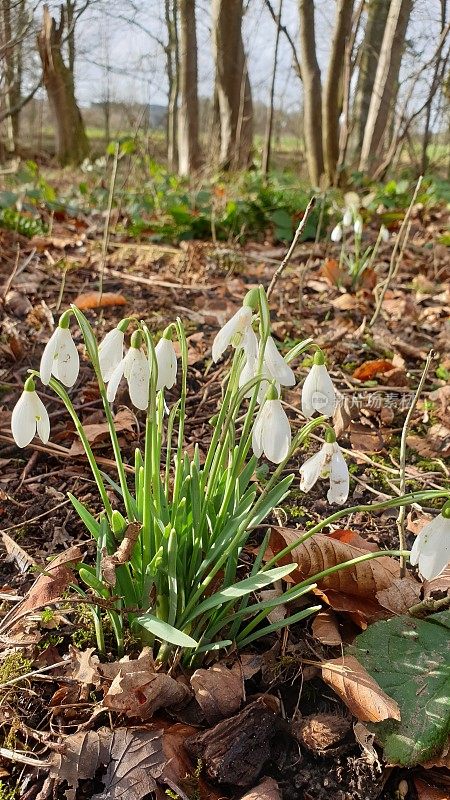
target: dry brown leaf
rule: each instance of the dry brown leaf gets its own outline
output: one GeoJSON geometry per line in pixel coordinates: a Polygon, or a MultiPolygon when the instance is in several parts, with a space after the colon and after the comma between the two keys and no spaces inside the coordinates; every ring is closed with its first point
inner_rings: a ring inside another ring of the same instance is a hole
{"type": "Polygon", "coordinates": [[[242,796],[241,800],[281,800],[282,795],[276,781],[269,777],[266,778],[253,789],[242,796]]]}
{"type": "Polygon", "coordinates": [[[94,656],[95,647],[88,648],[84,651],[79,650],[74,646],[70,644],[69,650],[73,667],[72,678],[76,681],[84,685],[98,684],[100,677],[98,669],[99,660],[98,656],[94,656]]]}
{"type": "Polygon", "coordinates": [[[1,532],[4,547],[5,547],[7,554],[5,561],[6,563],[15,561],[21,573],[27,572],[30,567],[35,567],[38,563],[5,532],[1,532]]]}
{"type": "Polygon", "coordinates": [[[343,656],[321,664],[323,680],[330,686],[347,706],[353,715],[363,722],[378,722],[391,718],[400,720],[400,711],[397,703],[387,695],[362,666],[354,656],[343,656]]]}
{"type": "Polygon", "coordinates": [[[128,301],[126,299],[123,295],[109,292],[99,293],[101,292],[90,292],[88,293],[84,293],[76,297],[74,301],[74,305],[81,310],[87,310],[92,309],[126,305],[128,301]]]}
{"type": "Polygon", "coordinates": [[[328,748],[337,745],[348,733],[351,727],[351,722],[348,718],[334,714],[318,713],[302,718],[295,727],[295,737],[308,749],[313,752],[322,752],[328,748]]]}
{"type": "MultiPolygon", "coordinates": [[[[136,425],[136,418],[132,411],[128,408],[124,407],[119,410],[114,418],[115,428],[117,432],[127,431],[132,433],[136,425]]],[[[107,422],[102,422],[98,423],[87,423],[83,425],[84,432],[90,444],[94,444],[106,438],[109,434],[109,428],[107,422]]],[[[69,452],[71,456],[84,454],[84,448],[78,437],[72,443],[69,452]]]]}
{"type": "Polygon", "coordinates": [[[191,697],[191,691],[183,684],[164,673],[151,673],[139,670],[139,660],[135,662],[128,662],[127,667],[131,663],[135,664],[135,671],[119,671],[105,695],[102,703],[106,708],[126,715],[131,718],[150,719],[157,710],[162,707],[167,708],[187,703],[191,697]]]}
{"type": "Polygon", "coordinates": [[[421,455],[428,458],[432,457],[447,458],[450,454],[450,429],[442,424],[438,423],[431,426],[424,437],[413,434],[407,437],[406,444],[421,455]]]}
{"type": "MultiPolygon", "coordinates": [[[[222,800],[223,794],[218,794],[201,776],[194,776],[196,765],[190,758],[184,745],[187,738],[195,735],[197,731],[195,727],[182,723],[176,723],[169,726],[164,725],[163,750],[166,763],[163,774],[163,780],[179,797],[187,800],[195,794],[201,800],[222,800]]],[[[164,800],[168,797],[164,792],[164,800]]]]}
{"type": "Polygon", "coordinates": [[[219,663],[207,669],[197,669],[191,677],[190,682],[196,698],[209,724],[212,724],[235,713],[239,708],[244,699],[243,677],[239,663],[235,664],[233,669],[230,669],[223,664],[219,663]]]}
{"type": "Polygon", "coordinates": [[[394,364],[390,361],[383,359],[377,359],[371,360],[365,362],[354,370],[353,377],[359,380],[364,381],[370,380],[379,375],[390,371],[394,368],[394,364]]]}
{"type": "Polygon", "coordinates": [[[106,551],[102,552],[101,565],[102,576],[105,583],[113,588],[116,583],[116,567],[127,562],[130,559],[132,551],[137,540],[142,527],[140,523],[135,522],[129,524],[126,528],[121,542],[116,552],[109,556],[106,551]]]}
{"type": "Polygon", "coordinates": [[[431,786],[427,783],[414,775],[414,783],[417,793],[417,800],[450,800],[450,793],[448,789],[431,786]]]}
{"type": "Polygon", "coordinates": [[[379,603],[385,608],[395,614],[406,614],[412,606],[419,602],[421,589],[421,584],[409,576],[404,578],[398,578],[393,581],[391,586],[376,593],[376,597],[379,603]]]}
{"type": "Polygon", "coordinates": [[[361,536],[355,531],[351,529],[338,529],[331,532],[328,536],[333,539],[362,549],[368,552],[374,552],[378,550],[377,546],[361,536]]]}
{"type": "Polygon", "coordinates": [[[330,258],[325,258],[324,262],[319,271],[319,275],[329,282],[333,286],[339,286],[342,277],[340,268],[339,263],[336,259],[330,258]]]}
{"type": "Polygon", "coordinates": [[[342,644],[342,640],[337,619],[331,610],[326,610],[318,613],[315,617],[312,623],[312,632],[315,638],[323,644],[329,646],[339,646],[342,644]]]}

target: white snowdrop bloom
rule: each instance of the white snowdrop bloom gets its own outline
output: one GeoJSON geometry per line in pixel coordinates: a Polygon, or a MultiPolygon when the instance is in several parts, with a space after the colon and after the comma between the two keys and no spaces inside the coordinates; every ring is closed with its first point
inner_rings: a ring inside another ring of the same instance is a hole
{"type": "Polygon", "coordinates": [[[343,236],[343,231],[342,226],[339,222],[333,229],[330,237],[333,242],[337,243],[341,241],[343,236]]]}
{"type": "Polygon", "coordinates": [[[107,390],[107,398],[109,402],[113,402],[115,398],[119,384],[122,378],[125,377],[127,381],[130,398],[134,406],[142,410],[147,409],[149,398],[149,387],[150,369],[148,359],[144,352],[140,349],[141,339],[139,332],[135,332],[132,337],[130,348],[122,360],[118,364],[110,378],[107,390]]]}
{"type": "Polygon", "coordinates": [[[450,501],[448,501],[442,509],[440,514],[422,528],[416,538],[411,551],[410,560],[412,566],[418,565],[419,573],[427,580],[431,580],[439,575],[446,567],[450,561],[450,501]]]}
{"type": "Polygon", "coordinates": [[[384,225],[382,225],[380,229],[380,236],[381,240],[385,243],[389,241],[390,235],[388,228],[384,225]]]}
{"type": "Polygon", "coordinates": [[[351,208],[346,208],[342,220],[342,224],[344,228],[348,228],[351,227],[353,220],[353,214],[351,208]]]}
{"type": "Polygon", "coordinates": [[[121,321],[118,326],[107,333],[98,348],[99,356],[100,369],[102,377],[105,383],[109,381],[114,371],[123,358],[124,342],[125,330],[128,325],[129,319],[121,321]]]}
{"type": "Polygon", "coordinates": [[[176,381],[177,369],[177,358],[173,343],[172,341],[163,335],[155,348],[158,370],[158,375],[156,389],[159,390],[165,387],[168,389],[172,388],[176,381]]]}
{"type": "Polygon", "coordinates": [[[280,353],[272,337],[270,335],[267,340],[264,356],[264,361],[271,376],[280,384],[284,386],[294,386],[296,381],[294,373],[290,366],[286,362],[280,353]]]}
{"type": "MultiPolygon", "coordinates": [[[[248,327],[243,334],[241,344],[245,357],[245,361],[239,377],[239,388],[241,388],[249,381],[255,377],[256,372],[259,346],[257,337],[252,328],[248,327]]],[[[253,393],[254,387],[246,393],[245,397],[251,397],[253,393]]]]}
{"type": "Polygon", "coordinates": [[[68,326],[71,312],[65,312],[61,317],[58,325],[45,347],[41,358],[40,367],[40,377],[44,385],[48,385],[52,374],[67,387],[72,387],[77,379],[79,371],[79,355],[68,326]]]}
{"type": "Polygon", "coordinates": [[[235,346],[239,346],[242,341],[242,337],[246,330],[250,327],[252,319],[252,309],[248,306],[242,306],[224,326],[218,332],[213,342],[212,349],[212,355],[214,362],[218,361],[231,343],[235,346]]]}
{"type": "Polygon", "coordinates": [[[354,232],[355,236],[360,237],[361,237],[363,229],[363,223],[361,217],[358,216],[355,220],[354,225],[354,232]]]}
{"type": "Polygon", "coordinates": [[[330,487],[327,494],[328,502],[343,505],[347,500],[349,489],[349,471],[341,450],[336,441],[332,441],[334,433],[330,430],[326,436],[326,440],[321,449],[301,466],[300,471],[301,476],[300,489],[306,493],[311,489],[319,478],[330,478],[330,487]]]}
{"type": "Polygon", "coordinates": [[[14,440],[19,447],[26,447],[32,440],[37,432],[41,440],[45,444],[48,442],[50,433],[50,425],[48,413],[43,403],[35,391],[35,384],[32,378],[28,378],[25,383],[23,392],[13,410],[11,420],[11,429],[14,440]]]}
{"type": "Polygon", "coordinates": [[[312,417],[315,411],[328,417],[333,416],[336,406],[336,393],[331,379],[325,364],[325,359],[321,351],[317,351],[314,356],[314,360],[311,369],[306,378],[302,388],[302,412],[306,418],[312,417]]]}
{"type": "Polygon", "coordinates": [[[255,456],[259,457],[263,454],[273,463],[279,464],[287,457],[291,443],[292,436],[289,421],[278,397],[278,393],[274,386],[270,386],[267,397],[256,418],[252,435],[252,445],[255,456]]]}

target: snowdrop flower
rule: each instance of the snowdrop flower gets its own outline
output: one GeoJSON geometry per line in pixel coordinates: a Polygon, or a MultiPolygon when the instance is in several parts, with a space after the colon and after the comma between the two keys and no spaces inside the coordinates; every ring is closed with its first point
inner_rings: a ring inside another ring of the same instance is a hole
{"type": "MultiPolygon", "coordinates": [[[[239,388],[241,388],[256,375],[258,352],[259,346],[257,337],[252,328],[248,326],[242,337],[241,346],[245,355],[245,362],[240,374],[239,381],[239,388]]],[[[253,392],[253,387],[246,393],[245,397],[251,397],[253,392]]]]}
{"type": "Polygon", "coordinates": [[[381,240],[385,243],[389,241],[390,236],[388,228],[384,225],[382,225],[380,229],[380,236],[381,240]]]}
{"type": "Polygon", "coordinates": [[[251,325],[252,317],[252,308],[248,305],[243,305],[233,316],[220,330],[217,334],[213,342],[212,349],[212,355],[214,362],[218,361],[230,344],[237,346],[241,344],[243,335],[251,325]]]}
{"type": "Polygon", "coordinates": [[[69,329],[69,322],[72,311],[66,311],[61,317],[58,325],[45,347],[41,358],[40,367],[40,377],[43,384],[48,385],[52,374],[63,383],[66,387],[72,387],[77,379],[79,371],[79,355],[69,329]]]}
{"type": "Polygon", "coordinates": [[[99,357],[100,369],[103,380],[107,383],[110,379],[114,371],[123,358],[124,340],[125,333],[130,321],[129,319],[123,319],[115,328],[108,332],[100,344],[98,349],[99,357]]]}
{"type": "Polygon", "coordinates": [[[14,440],[19,447],[26,447],[32,440],[37,432],[41,440],[45,444],[48,442],[50,433],[50,425],[48,413],[44,405],[35,390],[35,381],[30,377],[25,382],[22,395],[13,409],[11,420],[11,429],[14,440]]]}
{"type": "Polygon", "coordinates": [[[252,437],[252,445],[255,456],[259,457],[263,454],[273,463],[279,464],[287,457],[291,443],[291,431],[289,421],[278,397],[278,393],[275,386],[271,385],[267,393],[265,402],[261,407],[254,425],[252,437]]]}
{"type": "Polygon", "coordinates": [[[155,350],[158,369],[158,375],[156,389],[159,390],[164,388],[171,389],[176,380],[177,370],[177,358],[173,343],[170,338],[170,327],[164,332],[162,337],[156,346],[155,350]]]}
{"type": "Polygon", "coordinates": [[[353,214],[351,208],[347,208],[344,213],[342,220],[342,224],[344,228],[349,228],[352,224],[353,218],[353,214]]]}
{"type": "Polygon", "coordinates": [[[336,405],[336,395],[334,387],[325,365],[325,359],[322,351],[317,350],[314,356],[312,367],[304,382],[302,390],[302,412],[306,418],[312,417],[315,411],[328,417],[333,416],[336,405]]]}
{"type": "Polygon", "coordinates": [[[355,236],[360,237],[362,236],[363,227],[363,223],[361,217],[358,216],[355,220],[354,225],[354,232],[355,236]]]}
{"type": "Polygon", "coordinates": [[[349,491],[349,473],[347,465],[335,437],[334,431],[328,429],[325,436],[325,442],[320,451],[306,461],[300,468],[301,479],[300,490],[306,493],[311,489],[319,478],[330,478],[330,488],[327,494],[328,502],[342,505],[346,502],[349,491]]]}
{"type": "Polygon", "coordinates": [[[417,536],[413,545],[410,556],[410,562],[413,566],[418,565],[419,571],[426,580],[431,580],[439,575],[446,567],[450,560],[450,499],[444,505],[439,515],[423,527],[417,536]]]}
{"type": "Polygon", "coordinates": [[[294,373],[290,367],[286,362],[280,353],[272,337],[270,335],[267,340],[264,356],[264,361],[270,374],[277,382],[283,386],[294,386],[296,381],[294,373]]]}
{"type": "Polygon", "coordinates": [[[343,231],[342,226],[339,222],[333,229],[330,237],[333,242],[337,243],[341,241],[343,236],[343,231]]]}
{"type": "Polygon", "coordinates": [[[130,348],[123,359],[119,363],[112,374],[108,384],[107,395],[108,402],[113,402],[115,398],[119,384],[124,375],[128,383],[128,388],[131,400],[134,406],[142,410],[146,409],[148,405],[149,395],[149,386],[150,370],[148,358],[141,349],[142,339],[141,332],[137,331],[132,334],[130,348]]]}

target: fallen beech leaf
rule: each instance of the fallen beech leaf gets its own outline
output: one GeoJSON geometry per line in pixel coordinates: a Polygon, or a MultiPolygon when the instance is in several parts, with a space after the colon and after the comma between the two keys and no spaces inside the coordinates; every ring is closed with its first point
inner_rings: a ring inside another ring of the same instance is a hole
{"type": "Polygon", "coordinates": [[[223,664],[219,663],[207,669],[197,669],[191,677],[190,682],[196,698],[209,724],[215,723],[220,719],[230,716],[238,710],[244,699],[243,678],[239,664],[236,664],[234,669],[229,669],[223,664]]]}
{"type": "Polygon", "coordinates": [[[21,573],[26,573],[30,567],[36,566],[37,562],[5,532],[1,532],[3,543],[7,553],[7,556],[5,560],[6,563],[15,561],[21,573]]]}
{"type": "Polygon", "coordinates": [[[414,783],[417,793],[417,800],[450,800],[450,794],[448,789],[431,786],[429,784],[415,776],[414,777],[414,783]]]}
{"type": "Polygon", "coordinates": [[[128,662],[127,667],[130,663],[135,665],[135,671],[124,670],[118,672],[103,699],[103,705],[107,708],[132,718],[150,719],[157,710],[162,707],[166,708],[187,703],[191,696],[189,689],[183,684],[164,673],[150,673],[139,669],[139,660],[132,662],[128,662]]]}
{"type": "Polygon", "coordinates": [[[338,646],[342,644],[342,638],[339,630],[339,626],[336,617],[332,611],[326,610],[318,613],[315,617],[312,623],[312,632],[315,638],[323,644],[329,646],[338,646]]]}
{"type": "Polygon", "coordinates": [[[281,800],[282,795],[276,781],[269,777],[266,778],[253,789],[242,796],[241,800],[281,800]]]}
{"type": "MultiPolygon", "coordinates": [[[[119,410],[114,418],[115,428],[117,432],[127,431],[128,432],[133,432],[136,425],[136,418],[132,411],[128,408],[123,407],[119,410]]],[[[107,422],[102,422],[98,423],[88,423],[83,425],[84,432],[90,444],[94,444],[106,438],[109,434],[109,428],[107,422]]],[[[69,452],[72,456],[84,454],[84,448],[78,437],[72,443],[69,452]]]]}
{"type": "Polygon", "coordinates": [[[431,458],[435,457],[446,458],[450,455],[450,429],[444,425],[438,423],[431,426],[424,437],[413,434],[407,437],[406,441],[407,445],[424,457],[431,458]]]}
{"type": "Polygon", "coordinates": [[[333,689],[347,706],[353,715],[363,722],[379,722],[391,718],[400,720],[400,712],[398,704],[384,692],[376,682],[353,656],[342,656],[321,664],[323,680],[333,689]]]}
{"type": "Polygon", "coordinates": [[[326,258],[324,262],[319,271],[319,274],[333,286],[339,286],[342,278],[339,262],[335,259],[331,258],[326,258]]]}
{"type": "Polygon", "coordinates": [[[317,713],[301,719],[295,729],[295,736],[306,748],[312,752],[322,752],[328,748],[337,744],[345,738],[351,727],[351,722],[348,718],[334,714],[317,713]]]}
{"type": "Polygon", "coordinates": [[[413,578],[408,576],[404,578],[398,578],[393,581],[391,586],[376,593],[376,597],[379,603],[394,614],[405,614],[414,605],[419,602],[421,589],[421,584],[413,578]]]}
{"type": "Polygon", "coordinates": [[[98,670],[99,658],[93,655],[95,651],[95,647],[88,648],[84,651],[79,650],[74,646],[70,644],[69,650],[74,669],[71,677],[76,681],[85,685],[97,684],[100,678],[98,670]]]}
{"type": "Polygon", "coordinates": [[[359,380],[364,381],[371,380],[376,376],[392,370],[394,368],[394,364],[390,361],[383,359],[377,359],[371,360],[365,362],[354,370],[353,377],[359,380]]]}
{"type": "Polygon", "coordinates": [[[74,305],[81,310],[87,310],[92,309],[126,305],[128,302],[123,295],[109,292],[99,293],[101,292],[92,292],[79,295],[74,301],[74,305]]]}
{"type": "Polygon", "coordinates": [[[356,531],[349,529],[339,529],[331,532],[328,536],[333,539],[362,549],[368,552],[374,552],[378,550],[378,547],[373,543],[369,542],[361,536],[356,531]]]}

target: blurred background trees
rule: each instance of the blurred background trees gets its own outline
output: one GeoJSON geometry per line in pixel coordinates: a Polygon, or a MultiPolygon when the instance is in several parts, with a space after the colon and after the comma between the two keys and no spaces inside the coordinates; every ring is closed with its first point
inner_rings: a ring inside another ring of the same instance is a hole
{"type": "Polygon", "coordinates": [[[315,187],[343,183],[356,171],[382,177],[392,164],[407,160],[417,172],[426,170],[431,160],[448,170],[449,124],[449,0],[283,0],[68,0],[43,4],[37,0],[0,0],[0,155],[3,162],[13,156],[55,158],[63,165],[80,163],[89,155],[100,156],[109,140],[130,136],[144,141],[149,153],[183,175],[205,174],[218,170],[283,168],[288,162],[315,187]]]}

